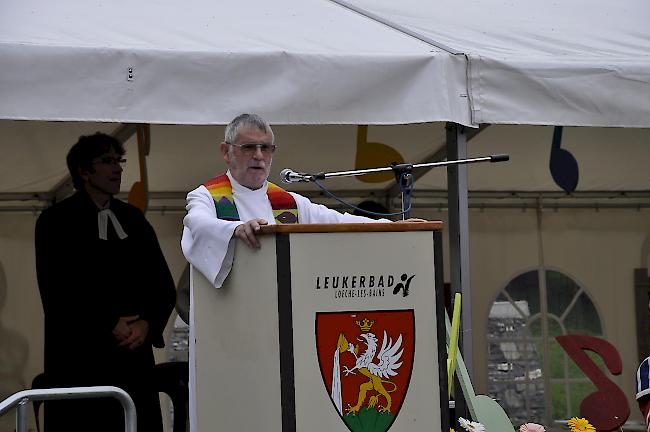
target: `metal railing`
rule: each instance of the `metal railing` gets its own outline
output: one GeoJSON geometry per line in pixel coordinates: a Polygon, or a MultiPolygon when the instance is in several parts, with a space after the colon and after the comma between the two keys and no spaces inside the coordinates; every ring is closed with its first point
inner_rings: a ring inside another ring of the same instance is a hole
{"type": "Polygon", "coordinates": [[[35,401],[74,399],[82,399],[106,397],[111,397],[119,400],[124,410],[125,418],[125,432],[137,432],[137,416],[135,406],[131,397],[123,390],[117,387],[111,386],[92,386],[89,387],[55,388],[47,389],[36,389],[20,391],[10,396],[0,403],[0,416],[3,415],[14,407],[16,408],[16,432],[27,432],[27,411],[29,403],[35,401]]]}

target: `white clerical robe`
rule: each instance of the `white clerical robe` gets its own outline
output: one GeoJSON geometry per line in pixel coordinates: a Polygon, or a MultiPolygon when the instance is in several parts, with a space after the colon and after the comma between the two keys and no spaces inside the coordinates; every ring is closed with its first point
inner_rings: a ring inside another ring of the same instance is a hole
{"type": "MultiPolygon", "coordinates": [[[[275,224],[271,204],[267,195],[268,181],[260,189],[254,190],[249,189],[237,182],[228,171],[227,175],[231,182],[234,201],[241,221],[227,221],[218,218],[213,198],[205,186],[201,185],[187,195],[187,214],[183,220],[184,228],[181,243],[183,252],[187,260],[218,288],[222,286],[232,267],[234,252],[233,234],[236,227],[244,222],[257,218],[265,219],[269,224],[275,224]]],[[[298,194],[290,192],[296,202],[300,224],[321,223],[343,223],[390,222],[386,219],[376,220],[347,213],[343,214],[322,205],[312,203],[309,199],[298,194]]]]}

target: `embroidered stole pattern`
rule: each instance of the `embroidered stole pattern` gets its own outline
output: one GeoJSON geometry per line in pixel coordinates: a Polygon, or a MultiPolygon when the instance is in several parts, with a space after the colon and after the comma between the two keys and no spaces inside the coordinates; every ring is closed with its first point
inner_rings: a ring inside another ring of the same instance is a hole
{"type": "MultiPolygon", "coordinates": [[[[218,218],[231,221],[238,221],[240,220],[232,193],[232,186],[227,175],[223,174],[208,181],[203,185],[207,188],[214,200],[218,218]]],[[[297,206],[293,197],[287,191],[268,181],[268,186],[267,195],[271,204],[274,217],[277,224],[293,224],[298,223],[298,213],[297,206]]]]}

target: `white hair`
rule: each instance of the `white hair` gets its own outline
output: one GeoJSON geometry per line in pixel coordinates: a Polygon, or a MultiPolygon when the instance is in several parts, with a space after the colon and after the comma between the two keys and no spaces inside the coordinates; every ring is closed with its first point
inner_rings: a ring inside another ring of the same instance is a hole
{"type": "Polygon", "coordinates": [[[255,127],[270,134],[271,136],[271,143],[274,143],[274,135],[272,130],[268,123],[259,115],[255,114],[244,113],[239,115],[226,126],[225,133],[224,142],[230,144],[235,143],[239,130],[243,127],[255,127]]]}

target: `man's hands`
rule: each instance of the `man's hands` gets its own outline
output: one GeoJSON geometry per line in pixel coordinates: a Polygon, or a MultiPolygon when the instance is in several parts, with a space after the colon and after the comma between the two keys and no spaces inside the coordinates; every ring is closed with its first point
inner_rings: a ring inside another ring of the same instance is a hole
{"type": "MultiPolygon", "coordinates": [[[[234,236],[242,240],[250,247],[255,249],[260,248],[260,243],[257,237],[257,233],[259,232],[261,226],[269,224],[265,219],[258,219],[260,218],[250,220],[236,227],[234,232],[234,236]]],[[[408,218],[410,219],[396,221],[396,223],[418,223],[429,222],[428,220],[417,218],[408,218]]]]}
{"type": "Polygon", "coordinates": [[[238,226],[237,226],[234,232],[234,236],[244,241],[249,247],[254,248],[260,248],[260,244],[257,237],[257,233],[262,225],[268,225],[268,222],[264,219],[253,219],[238,226]]]}
{"type": "Polygon", "coordinates": [[[132,316],[124,316],[119,318],[118,322],[112,332],[116,339],[119,341],[126,339],[130,335],[131,331],[129,324],[134,321],[136,321],[139,317],[137,314],[132,316]]]}
{"type": "Polygon", "coordinates": [[[113,334],[118,342],[118,346],[125,347],[132,350],[137,348],[144,343],[149,331],[149,325],[147,321],[139,319],[139,315],[120,317],[117,324],[113,330],[113,334]]]}
{"type": "Polygon", "coordinates": [[[129,325],[131,332],[129,336],[118,343],[118,346],[127,347],[132,350],[136,349],[138,347],[143,344],[146,339],[149,329],[149,325],[147,321],[143,320],[137,320],[129,325]]]}

